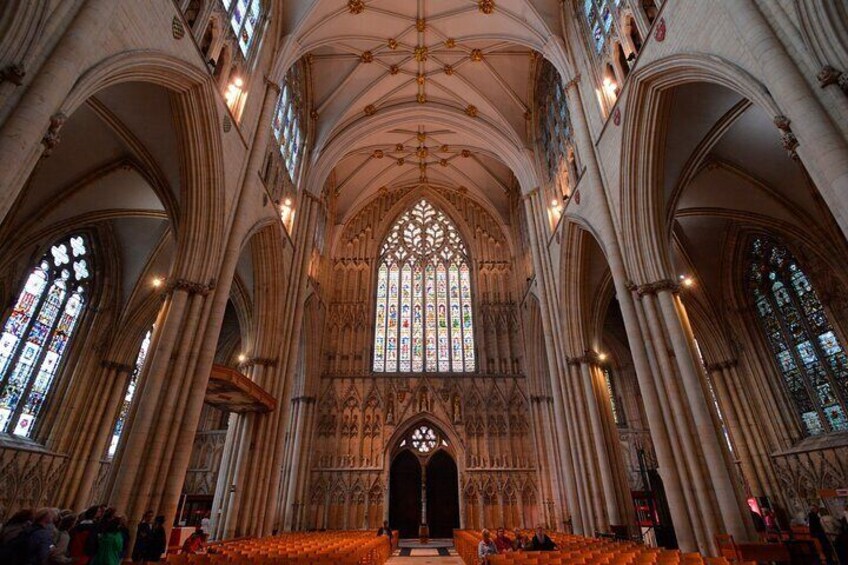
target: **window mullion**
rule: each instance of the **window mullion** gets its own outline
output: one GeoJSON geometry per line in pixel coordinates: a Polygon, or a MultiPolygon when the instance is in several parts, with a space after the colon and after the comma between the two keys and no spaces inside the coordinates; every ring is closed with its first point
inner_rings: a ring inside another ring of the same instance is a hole
{"type": "MultiPolygon", "coordinates": [[[[814,410],[818,413],[821,422],[824,429],[825,433],[830,430],[830,426],[818,400],[818,394],[812,386],[806,369],[806,365],[801,358],[797,351],[797,344],[795,343],[791,333],[786,325],[783,311],[778,304],[771,287],[764,294],[771,305],[777,321],[783,334],[784,341],[787,343],[789,352],[795,362],[797,368],[802,378],[802,382],[807,392],[814,410]]],[[[784,385],[786,385],[785,375],[782,369],[778,365],[778,370],[784,377],[784,385]]],[[[780,281],[784,286],[789,291],[781,277],[780,281]]],[[[802,418],[802,426],[807,427],[802,418]]],[[[793,397],[793,404],[796,402],[793,397]]],[[[796,403],[796,412],[798,407],[796,403]]]]}
{"type": "MultiPolygon", "coordinates": [[[[837,401],[847,415],[848,411],[846,409],[846,402],[841,393],[839,385],[834,375],[830,366],[826,361],[827,356],[821,348],[818,338],[819,334],[809,325],[809,321],[805,310],[800,302],[796,288],[791,284],[791,277],[787,289],[791,289],[790,298],[795,306],[796,310],[799,312],[802,325],[816,354],[818,362],[823,367],[828,382],[837,401]]],[[[833,431],[829,420],[823,410],[817,391],[815,391],[817,395],[813,398],[819,399],[817,403],[819,411],[827,422],[829,428],[833,431]]],[[[823,312],[823,307],[816,293],[816,299],[823,312]]],[[[810,283],[811,290],[809,292],[816,292],[810,283]]],[[[829,326],[831,326],[829,318],[827,320],[829,326]]],[[[829,330],[833,331],[832,326],[829,330]]]]}
{"type": "MultiPolygon", "coordinates": [[[[10,418],[7,423],[6,431],[10,430],[14,431],[28,397],[41,370],[41,366],[49,350],[56,328],[63,316],[68,302],[75,293],[66,290],[61,306],[57,309],[57,313],[52,322],[49,330],[46,334],[44,342],[35,361],[32,366],[32,371],[27,379],[27,383],[10,418]]],[[[61,363],[61,359],[56,362],[61,363]]]]}
{"type": "Polygon", "coordinates": [[[45,302],[56,279],[51,277],[49,271],[47,273],[47,281],[38,300],[37,306],[33,309],[33,313],[28,322],[25,330],[21,333],[22,337],[16,346],[15,350],[11,356],[5,372],[0,379],[0,392],[4,391],[11,375],[14,371],[21,353],[27,342],[26,336],[30,334],[32,327],[36,320],[45,302]]]}

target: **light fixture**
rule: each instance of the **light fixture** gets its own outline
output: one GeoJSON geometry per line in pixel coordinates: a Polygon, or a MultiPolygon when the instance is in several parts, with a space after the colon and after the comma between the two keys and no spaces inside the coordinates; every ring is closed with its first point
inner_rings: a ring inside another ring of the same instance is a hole
{"type": "Polygon", "coordinates": [[[687,288],[691,288],[694,284],[694,280],[691,276],[685,275],[680,275],[679,278],[681,282],[682,286],[683,286],[687,288]]]}
{"type": "Polygon", "coordinates": [[[292,205],[292,201],[290,198],[286,198],[284,201],[284,206],[289,207],[293,206],[292,205]]]}
{"type": "Polygon", "coordinates": [[[607,357],[607,354],[605,353],[598,353],[598,357],[597,355],[599,361],[602,362],[606,361],[607,357]]]}
{"type": "Polygon", "coordinates": [[[225,98],[227,102],[228,106],[232,107],[238,99],[242,91],[243,81],[240,77],[236,77],[228,86],[225,94],[225,98]]]}
{"type": "Polygon", "coordinates": [[[154,277],[151,281],[151,285],[155,288],[160,288],[164,282],[163,279],[157,276],[158,277],[154,277]]]}
{"type": "Polygon", "coordinates": [[[551,207],[553,208],[557,208],[559,207],[559,203],[557,199],[553,199],[551,202],[551,207]]]}
{"type": "Polygon", "coordinates": [[[242,354],[239,354],[237,359],[240,364],[246,363],[247,359],[246,355],[242,354]]]}

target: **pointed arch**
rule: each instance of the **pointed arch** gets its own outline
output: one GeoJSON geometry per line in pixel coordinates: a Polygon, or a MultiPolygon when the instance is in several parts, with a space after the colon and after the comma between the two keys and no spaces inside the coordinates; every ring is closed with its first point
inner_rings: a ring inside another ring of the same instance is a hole
{"type": "Polygon", "coordinates": [[[471,262],[467,246],[451,218],[430,203],[427,198],[421,197],[396,219],[383,241],[378,258],[372,370],[379,372],[475,372],[476,368],[471,280],[471,262]]]}

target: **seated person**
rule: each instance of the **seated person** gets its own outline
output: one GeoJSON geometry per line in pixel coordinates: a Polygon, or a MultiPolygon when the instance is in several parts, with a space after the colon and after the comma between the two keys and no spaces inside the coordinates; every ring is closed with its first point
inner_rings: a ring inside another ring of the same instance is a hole
{"type": "Polygon", "coordinates": [[[384,521],[382,525],[378,530],[377,535],[378,537],[384,535],[390,538],[392,538],[392,532],[389,526],[388,521],[384,521]]]}
{"type": "Polygon", "coordinates": [[[513,551],[520,551],[525,549],[529,541],[524,535],[519,528],[514,528],[514,538],[512,547],[513,551]]]}
{"type": "Polygon", "coordinates": [[[557,549],[556,545],[547,535],[543,526],[537,526],[535,535],[530,540],[526,547],[526,551],[553,551],[557,549]]]}
{"type": "Polygon", "coordinates": [[[498,551],[498,553],[504,553],[512,551],[512,541],[505,534],[505,529],[501,527],[496,530],[496,536],[494,541],[498,551]]]}
{"type": "Polygon", "coordinates": [[[478,558],[480,561],[481,565],[488,565],[490,556],[498,554],[498,549],[491,537],[489,530],[485,529],[482,532],[482,539],[478,545],[478,558]]]}
{"type": "Polygon", "coordinates": [[[182,552],[185,554],[198,554],[206,552],[206,535],[201,526],[197,526],[195,532],[183,543],[182,552]]]}

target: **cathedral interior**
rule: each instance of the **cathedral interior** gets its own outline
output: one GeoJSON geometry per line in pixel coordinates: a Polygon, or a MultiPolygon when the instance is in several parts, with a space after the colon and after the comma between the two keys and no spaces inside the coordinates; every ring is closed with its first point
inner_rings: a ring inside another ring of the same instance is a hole
{"type": "Polygon", "coordinates": [[[0,522],[23,508],[111,506],[126,514],[132,529],[148,508],[165,517],[166,527],[193,527],[208,515],[211,540],[258,537],[284,532],[376,530],[386,519],[401,537],[451,538],[455,529],[534,528],[590,537],[622,532],[656,545],[717,556],[720,536],[757,540],[753,514],[773,513],[787,525],[814,505],[840,520],[848,505],[848,9],[839,0],[9,0],[0,17],[0,522]]]}

